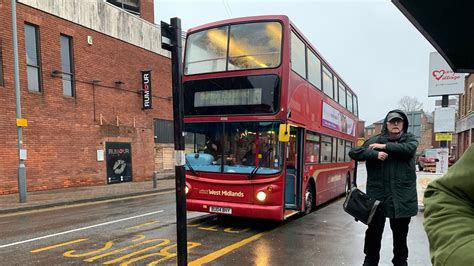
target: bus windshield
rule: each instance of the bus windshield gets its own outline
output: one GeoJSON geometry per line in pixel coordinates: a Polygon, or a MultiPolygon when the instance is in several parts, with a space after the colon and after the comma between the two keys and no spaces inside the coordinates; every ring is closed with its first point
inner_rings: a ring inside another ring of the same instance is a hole
{"type": "Polygon", "coordinates": [[[218,72],[247,69],[270,68],[279,66],[281,59],[282,33],[282,27],[280,23],[276,22],[258,22],[252,23],[229,25],[209,29],[197,32],[189,35],[186,42],[185,69],[185,75],[214,72],[218,72]]]}
{"type": "Polygon", "coordinates": [[[281,168],[282,145],[278,140],[278,132],[279,122],[232,122],[224,123],[217,122],[213,123],[185,123],[185,140],[186,158],[187,162],[186,169],[190,170],[190,166],[196,172],[216,172],[250,174],[258,166],[257,174],[271,174],[278,173],[281,168]]]}

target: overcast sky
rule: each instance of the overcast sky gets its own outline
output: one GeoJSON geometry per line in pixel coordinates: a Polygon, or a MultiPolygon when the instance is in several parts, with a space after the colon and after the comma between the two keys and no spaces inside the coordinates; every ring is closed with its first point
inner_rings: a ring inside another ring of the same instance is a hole
{"type": "Polygon", "coordinates": [[[186,0],[155,0],[155,19],[158,24],[161,20],[169,22],[171,17],[180,17],[183,30],[211,22],[231,18],[247,16],[279,14],[287,15],[342,78],[358,94],[360,118],[366,121],[366,126],[383,118],[387,112],[398,107],[398,100],[404,96],[414,97],[424,104],[424,111],[434,111],[434,100],[442,97],[427,97],[428,89],[429,53],[435,51],[433,47],[389,0],[373,0],[369,1],[349,0],[330,0],[324,1],[312,0],[186,0]]]}

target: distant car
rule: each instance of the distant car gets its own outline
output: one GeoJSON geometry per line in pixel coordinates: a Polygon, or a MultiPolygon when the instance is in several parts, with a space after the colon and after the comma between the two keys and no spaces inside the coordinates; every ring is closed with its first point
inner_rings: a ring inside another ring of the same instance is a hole
{"type": "Polygon", "coordinates": [[[434,171],[436,169],[437,151],[436,149],[425,149],[425,151],[424,149],[418,158],[417,157],[417,162],[419,170],[421,171],[426,170],[430,170],[434,171]]]}
{"type": "MultiPolygon", "coordinates": [[[[420,171],[435,171],[436,169],[436,163],[438,159],[437,154],[438,153],[437,149],[424,149],[420,155],[417,159],[417,164],[420,171]]],[[[448,166],[449,167],[453,164],[455,163],[455,156],[453,155],[449,155],[448,166]]]]}

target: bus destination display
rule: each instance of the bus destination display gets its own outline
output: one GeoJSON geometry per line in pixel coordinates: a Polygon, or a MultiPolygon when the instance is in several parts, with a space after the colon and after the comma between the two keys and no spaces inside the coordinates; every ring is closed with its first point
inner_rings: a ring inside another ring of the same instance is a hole
{"type": "Polygon", "coordinates": [[[247,105],[258,105],[262,104],[262,88],[252,88],[248,89],[221,90],[207,91],[195,92],[194,103],[194,107],[226,106],[247,105]]]}

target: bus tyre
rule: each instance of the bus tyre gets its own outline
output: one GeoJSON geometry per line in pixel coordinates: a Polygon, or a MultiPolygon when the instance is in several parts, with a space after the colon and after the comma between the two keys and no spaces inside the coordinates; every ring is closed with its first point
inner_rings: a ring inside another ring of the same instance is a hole
{"type": "Polygon", "coordinates": [[[311,213],[314,209],[315,195],[313,185],[312,187],[311,183],[307,183],[306,189],[305,192],[305,198],[304,205],[305,203],[304,213],[307,214],[311,213]]]}

